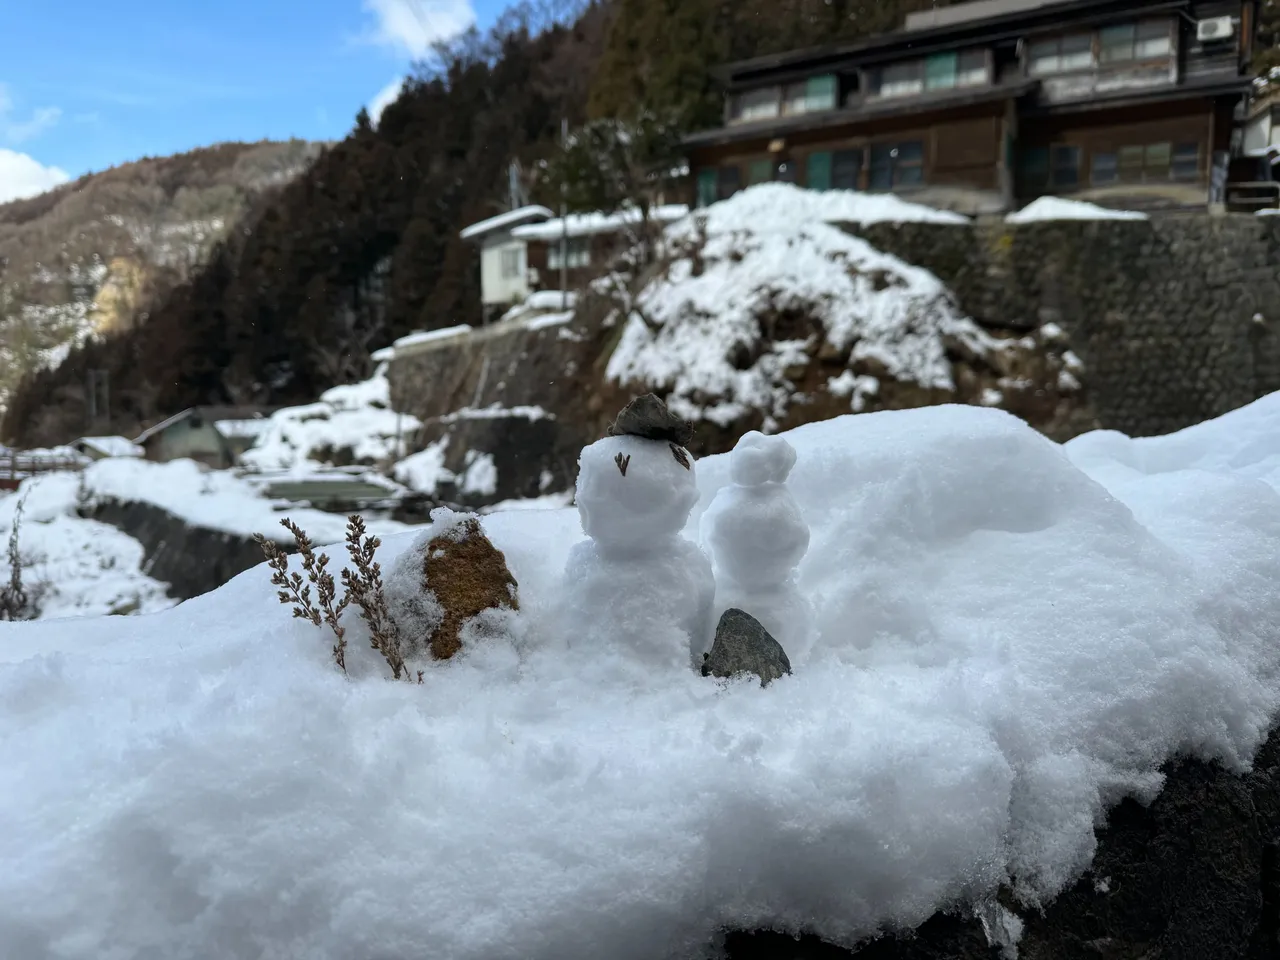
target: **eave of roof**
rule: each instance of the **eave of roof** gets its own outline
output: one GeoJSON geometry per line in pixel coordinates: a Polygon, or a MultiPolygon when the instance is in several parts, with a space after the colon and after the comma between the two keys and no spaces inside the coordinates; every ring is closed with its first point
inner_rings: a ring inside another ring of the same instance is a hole
{"type": "Polygon", "coordinates": [[[1190,0],[1149,0],[1139,3],[1123,3],[1119,0],[1064,0],[1051,6],[1012,12],[962,23],[910,30],[898,29],[849,43],[825,45],[773,54],[712,67],[711,75],[722,83],[801,65],[821,66],[859,55],[871,60],[892,55],[906,49],[923,54],[933,47],[963,45],[969,38],[1024,24],[1032,26],[1057,19],[1064,15],[1098,8],[1117,7],[1127,14],[1188,7],[1190,0]]]}
{"type": "Polygon", "coordinates": [[[685,147],[714,145],[786,135],[790,133],[846,126],[900,116],[930,112],[1022,97],[1039,87],[1039,79],[1020,79],[1016,81],[962,91],[950,91],[940,94],[898,98],[862,103],[857,106],[818,114],[808,114],[716,128],[688,135],[682,142],[685,147]]]}

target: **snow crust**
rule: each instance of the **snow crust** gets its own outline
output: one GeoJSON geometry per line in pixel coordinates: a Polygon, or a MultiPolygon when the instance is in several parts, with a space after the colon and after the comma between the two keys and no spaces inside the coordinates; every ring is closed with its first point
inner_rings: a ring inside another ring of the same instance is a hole
{"type": "Polygon", "coordinates": [[[1106,208],[1088,202],[1057,197],[1046,196],[1039,198],[1018,211],[1008,214],[1005,219],[1007,223],[1020,224],[1044,221],[1065,220],[1148,220],[1148,214],[1135,211],[1125,211],[1106,208]]]}
{"type": "MultiPolygon", "coordinates": [[[[606,369],[607,377],[618,383],[639,383],[666,392],[668,405],[682,417],[728,425],[754,410],[764,410],[770,427],[783,416],[796,391],[786,371],[810,361],[808,325],[803,339],[765,341],[765,322],[781,313],[800,312],[820,323],[825,340],[850,360],[878,360],[892,377],[946,390],[954,386],[943,338],[956,337],[977,353],[1000,348],[997,342],[959,312],[949,291],[933,274],[880,251],[831,224],[834,220],[871,222],[889,215],[942,223],[966,222],[964,217],[884,197],[841,191],[815,193],[784,184],[764,184],[744,191],[670,227],[664,237],[673,258],[667,270],[642,288],[606,369]],[[735,358],[743,352],[754,359],[745,366],[735,358]]],[[[874,388],[852,390],[851,408],[857,411],[874,388]]]]}
{"type": "MultiPolygon", "coordinates": [[[[990,899],[1010,876],[1027,905],[1046,901],[1089,866],[1104,809],[1126,794],[1149,800],[1160,788],[1159,764],[1180,751],[1245,769],[1280,708],[1280,394],[1214,421],[1159,440],[1093,433],[1059,447],[999,410],[955,406],[844,417],[785,433],[797,456],[787,483],[812,534],[796,583],[815,608],[813,649],[793,658],[794,674],[769,684],[713,681],[680,664],[636,666],[605,629],[579,628],[592,642],[567,644],[557,628],[567,557],[584,535],[574,509],[489,513],[482,522],[520,584],[521,609],[499,635],[443,664],[423,663],[425,684],[393,683],[351,610],[347,679],[331,664],[331,636],[291,617],[259,567],[213,593],[150,617],[0,625],[0,940],[13,957],[270,956],[560,960],[699,956],[721,925],[812,931],[845,945],[887,928],[916,926],[940,907],[971,903],[1001,941],[1019,926],[990,899]]],[[[684,532],[692,540],[708,503],[732,479],[726,456],[696,463],[697,501],[684,532]]],[[[378,557],[387,569],[417,533],[389,537],[378,557]]],[[[609,587],[622,600],[634,594],[622,579],[609,587]]]]}

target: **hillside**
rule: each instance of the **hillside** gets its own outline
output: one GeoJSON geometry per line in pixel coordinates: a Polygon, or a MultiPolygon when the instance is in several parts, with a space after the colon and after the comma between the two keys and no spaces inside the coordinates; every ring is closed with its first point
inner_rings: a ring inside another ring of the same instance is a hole
{"type": "Polygon", "coordinates": [[[204,262],[212,248],[258,199],[297,176],[317,157],[322,146],[303,141],[222,144],[164,158],[148,158],[89,175],[39,196],[0,205],[0,407],[22,377],[44,366],[55,365],[76,344],[92,333],[109,334],[133,326],[150,304],[163,298],[174,286],[188,279],[204,262]]]}

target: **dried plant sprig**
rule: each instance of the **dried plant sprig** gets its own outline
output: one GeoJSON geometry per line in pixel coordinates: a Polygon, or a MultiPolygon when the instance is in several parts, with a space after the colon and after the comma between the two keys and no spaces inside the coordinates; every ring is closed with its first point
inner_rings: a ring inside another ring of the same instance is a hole
{"type": "Polygon", "coordinates": [[[0,591],[0,620],[18,621],[31,619],[39,613],[24,583],[24,571],[25,561],[20,552],[20,531],[27,495],[25,491],[16,505],[7,547],[7,560],[9,567],[9,581],[0,591]]]}
{"type": "Polygon", "coordinates": [[[345,672],[345,629],[340,622],[340,618],[349,601],[345,596],[335,604],[336,588],[333,576],[326,570],[329,559],[326,554],[316,554],[313,541],[295,522],[285,517],[280,523],[295,537],[306,578],[297,572],[290,573],[288,555],[273,541],[260,534],[254,536],[273,571],[271,583],[279,588],[278,598],[282,604],[292,605],[293,617],[307,620],[317,626],[328,624],[337,638],[332,650],[335,662],[345,672]],[[315,586],[319,607],[312,600],[311,586],[315,586]]]}
{"type": "Polygon", "coordinates": [[[413,680],[405,662],[399,630],[389,613],[385,598],[380,565],[375,558],[376,549],[381,543],[379,537],[368,535],[363,518],[353,515],[348,518],[346,545],[355,569],[343,568],[341,578],[348,599],[355,602],[369,627],[371,646],[380,652],[391,668],[395,679],[413,680]]]}

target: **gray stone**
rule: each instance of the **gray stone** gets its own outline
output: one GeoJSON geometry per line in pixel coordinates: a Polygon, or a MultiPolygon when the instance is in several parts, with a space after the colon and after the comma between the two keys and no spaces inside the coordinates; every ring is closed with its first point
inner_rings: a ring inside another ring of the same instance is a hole
{"type": "Polygon", "coordinates": [[[625,406],[607,430],[609,436],[627,435],[670,442],[680,447],[687,447],[694,434],[693,425],[673,414],[657,395],[650,393],[633,400],[625,406]]]}
{"type": "Polygon", "coordinates": [[[702,674],[725,678],[746,672],[760,677],[762,687],[772,680],[791,673],[789,659],[781,646],[759,621],[741,609],[729,608],[722,614],[717,626],[712,650],[703,657],[702,674]]]}

